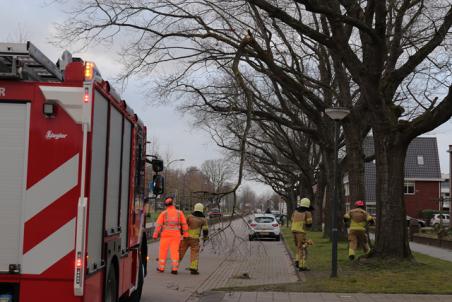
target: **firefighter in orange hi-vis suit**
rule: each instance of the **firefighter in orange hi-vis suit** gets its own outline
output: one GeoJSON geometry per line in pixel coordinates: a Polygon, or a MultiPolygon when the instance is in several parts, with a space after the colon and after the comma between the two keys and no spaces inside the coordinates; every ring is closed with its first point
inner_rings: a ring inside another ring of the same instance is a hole
{"type": "Polygon", "coordinates": [[[165,268],[167,254],[169,248],[172,264],[172,274],[177,274],[179,265],[179,250],[181,239],[181,234],[184,238],[188,237],[188,227],[186,219],[182,211],[177,210],[174,204],[174,200],[171,196],[165,199],[166,210],[161,213],[156,221],[154,234],[152,238],[156,239],[160,236],[160,240],[159,261],[157,271],[164,272],[165,268]]]}

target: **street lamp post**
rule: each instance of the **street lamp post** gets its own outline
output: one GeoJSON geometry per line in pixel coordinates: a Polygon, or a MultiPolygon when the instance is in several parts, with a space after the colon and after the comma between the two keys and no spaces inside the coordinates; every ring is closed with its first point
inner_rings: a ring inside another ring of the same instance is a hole
{"type": "Polygon", "coordinates": [[[332,244],[331,273],[331,277],[337,277],[337,256],[338,234],[338,225],[337,216],[339,197],[338,195],[339,191],[337,187],[339,182],[338,149],[338,134],[340,126],[340,122],[351,112],[347,108],[337,107],[325,109],[325,113],[334,121],[334,143],[335,153],[333,173],[334,177],[334,186],[333,201],[331,213],[331,234],[332,244]]]}
{"type": "MultiPolygon", "coordinates": [[[[182,158],[180,159],[176,159],[171,161],[167,164],[165,169],[164,178],[167,179],[167,171],[168,171],[171,164],[175,162],[182,162],[186,160],[182,158]]],[[[177,188],[176,189],[177,191],[177,188]]]]}

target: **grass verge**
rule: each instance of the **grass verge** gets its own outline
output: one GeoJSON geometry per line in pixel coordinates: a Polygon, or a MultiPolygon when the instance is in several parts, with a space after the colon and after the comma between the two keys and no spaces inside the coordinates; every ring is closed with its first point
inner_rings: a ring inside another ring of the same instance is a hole
{"type": "MultiPolygon", "coordinates": [[[[339,278],[329,278],[331,263],[331,244],[328,239],[322,238],[322,234],[318,232],[312,232],[308,235],[316,243],[309,249],[308,262],[311,272],[306,273],[307,282],[292,284],[286,284],[282,286],[286,290],[312,292],[352,292],[375,293],[408,293],[431,294],[452,294],[452,284],[450,280],[452,269],[452,262],[445,261],[421,254],[415,253],[415,261],[397,262],[377,262],[364,259],[360,261],[350,262],[347,257],[348,245],[344,242],[339,243],[338,254],[339,278]]],[[[290,251],[295,252],[294,241],[289,229],[283,228],[283,234],[290,251]]]]}
{"type": "MultiPolygon", "coordinates": [[[[324,292],[347,293],[372,293],[395,294],[452,294],[452,284],[450,280],[452,273],[452,262],[445,261],[414,252],[415,261],[397,262],[379,262],[363,259],[351,263],[348,259],[348,245],[344,241],[338,244],[338,265],[339,269],[337,278],[330,278],[331,258],[331,244],[329,240],[322,238],[321,232],[311,232],[308,237],[312,239],[315,244],[309,248],[308,265],[312,270],[305,273],[307,282],[300,282],[280,284],[273,284],[243,287],[223,288],[216,290],[237,291],[270,291],[293,292],[324,292]]],[[[295,250],[294,242],[290,230],[283,228],[282,232],[286,243],[293,256],[295,250]]]]}

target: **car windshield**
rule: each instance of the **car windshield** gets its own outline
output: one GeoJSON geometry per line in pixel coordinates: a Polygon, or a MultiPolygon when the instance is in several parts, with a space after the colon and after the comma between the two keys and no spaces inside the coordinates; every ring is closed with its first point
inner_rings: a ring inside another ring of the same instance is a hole
{"type": "Polygon", "coordinates": [[[274,218],[270,217],[256,217],[255,220],[257,223],[270,223],[274,222],[274,218]]]}

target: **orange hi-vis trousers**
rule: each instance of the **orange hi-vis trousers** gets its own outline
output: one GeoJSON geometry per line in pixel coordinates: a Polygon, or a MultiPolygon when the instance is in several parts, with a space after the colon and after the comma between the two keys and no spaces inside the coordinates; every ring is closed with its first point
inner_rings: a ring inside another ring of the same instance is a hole
{"type": "Polygon", "coordinates": [[[162,236],[160,240],[159,261],[158,269],[162,271],[165,269],[166,260],[167,258],[168,250],[169,248],[171,262],[173,271],[177,271],[179,266],[179,251],[181,239],[181,235],[172,237],[162,236]]]}
{"type": "Polygon", "coordinates": [[[177,272],[179,265],[179,250],[181,238],[181,232],[184,237],[188,237],[188,227],[186,219],[183,213],[175,208],[173,205],[167,207],[167,209],[160,214],[156,222],[156,227],[153,235],[153,239],[157,239],[160,233],[160,244],[158,271],[164,271],[168,252],[168,248],[170,251],[170,255],[172,263],[172,270],[177,272]]]}

